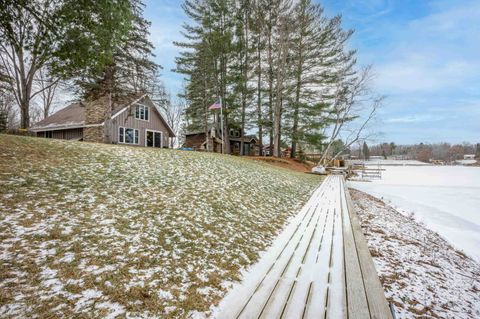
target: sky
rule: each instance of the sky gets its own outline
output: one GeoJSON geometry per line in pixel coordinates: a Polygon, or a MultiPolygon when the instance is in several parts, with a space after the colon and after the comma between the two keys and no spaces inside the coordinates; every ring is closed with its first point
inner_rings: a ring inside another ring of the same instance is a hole
{"type": "MultiPolygon", "coordinates": [[[[342,15],[344,28],[355,30],[349,44],[351,48],[358,50],[358,66],[372,65],[374,73],[372,88],[378,94],[387,97],[380,111],[374,129],[378,132],[375,142],[394,142],[398,144],[446,142],[455,143],[467,142],[480,143],[480,0],[326,0],[320,2],[328,16],[342,15]]],[[[156,62],[163,66],[163,80],[169,92],[176,95],[182,88],[182,76],[172,71],[178,50],[172,42],[182,40],[182,25],[187,19],[182,9],[180,0],[146,0],[145,16],[151,23],[151,40],[155,46],[156,62]]]]}

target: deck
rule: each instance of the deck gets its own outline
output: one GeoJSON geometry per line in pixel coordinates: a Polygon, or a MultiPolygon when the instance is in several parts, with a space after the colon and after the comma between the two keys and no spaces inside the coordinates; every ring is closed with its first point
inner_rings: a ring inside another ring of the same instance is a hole
{"type": "Polygon", "coordinates": [[[220,304],[217,312],[214,316],[220,318],[370,318],[387,319],[392,317],[357,218],[352,208],[348,192],[345,191],[343,176],[328,176],[316,190],[299,213],[275,241],[273,245],[247,273],[241,283],[236,284],[220,304]]]}

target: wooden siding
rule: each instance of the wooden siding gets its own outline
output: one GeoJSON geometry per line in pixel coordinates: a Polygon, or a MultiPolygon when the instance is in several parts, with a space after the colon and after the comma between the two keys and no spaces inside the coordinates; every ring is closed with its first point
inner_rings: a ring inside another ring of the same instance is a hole
{"type": "MultiPolygon", "coordinates": [[[[74,128],[76,129],[55,130],[51,131],[52,133],[52,138],[56,139],[75,140],[79,140],[83,138],[83,128],[74,128]]],[[[41,131],[36,133],[37,138],[38,137],[45,137],[46,135],[46,131],[41,131]]]]}
{"type": "MultiPolygon", "coordinates": [[[[145,140],[146,130],[161,131],[163,136],[163,148],[169,148],[169,131],[152,103],[146,98],[138,103],[146,105],[149,107],[149,121],[140,120],[135,118],[135,105],[132,106],[112,120],[111,131],[110,135],[112,143],[118,143],[118,132],[120,127],[130,128],[139,130],[139,141],[138,146],[145,146],[145,140]]],[[[127,144],[131,146],[135,144],[127,144]]]]}
{"type": "Polygon", "coordinates": [[[206,139],[205,137],[205,133],[197,133],[199,134],[194,134],[186,135],[184,145],[183,143],[183,147],[192,148],[196,150],[200,149],[203,143],[205,143],[206,139]]]}

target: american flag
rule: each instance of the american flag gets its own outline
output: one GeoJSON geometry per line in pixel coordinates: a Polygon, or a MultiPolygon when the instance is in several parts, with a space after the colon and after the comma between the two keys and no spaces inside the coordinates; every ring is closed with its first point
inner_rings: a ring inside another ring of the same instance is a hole
{"type": "Polygon", "coordinates": [[[208,108],[211,110],[217,109],[221,109],[222,105],[220,99],[218,99],[208,108]]]}

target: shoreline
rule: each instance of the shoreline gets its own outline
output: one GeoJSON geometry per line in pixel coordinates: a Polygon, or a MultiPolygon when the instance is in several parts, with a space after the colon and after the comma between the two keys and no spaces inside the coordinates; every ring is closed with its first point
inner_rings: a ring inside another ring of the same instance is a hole
{"type": "Polygon", "coordinates": [[[366,193],[351,188],[350,193],[373,259],[387,298],[394,305],[397,318],[416,318],[420,316],[430,316],[436,318],[450,317],[461,318],[478,318],[480,314],[480,263],[456,249],[437,233],[431,230],[414,220],[412,216],[406,216],[383,201],[366,193]]]}

